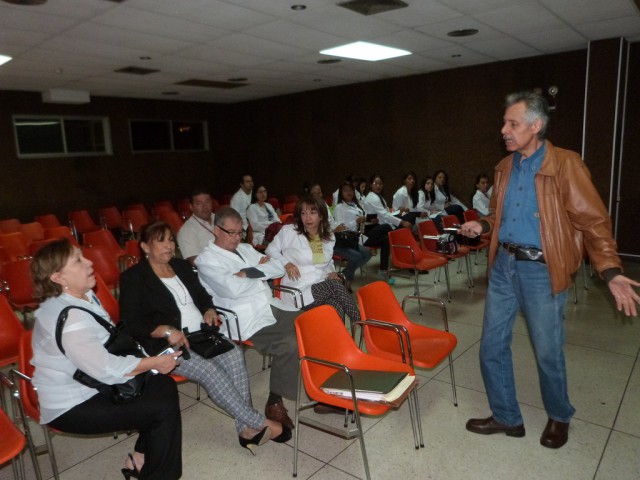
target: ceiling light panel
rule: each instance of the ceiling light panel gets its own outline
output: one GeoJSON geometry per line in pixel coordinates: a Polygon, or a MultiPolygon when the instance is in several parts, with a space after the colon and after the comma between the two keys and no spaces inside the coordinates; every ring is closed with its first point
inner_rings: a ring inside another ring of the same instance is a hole
{"type": "Polygon", "coordinates": [[[378,61],[412,54],[409,51],[360,41],[345,45],[320,51],[321,54],[335,56],[350,58],[369,61],[378,61]]]}

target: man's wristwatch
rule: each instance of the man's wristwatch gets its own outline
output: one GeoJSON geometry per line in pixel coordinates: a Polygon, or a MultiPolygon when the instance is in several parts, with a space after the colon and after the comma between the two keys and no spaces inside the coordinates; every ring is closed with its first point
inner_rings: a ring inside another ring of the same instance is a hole
{"type": "Polygon", "coordinates": [[[165,331],[164,336],[167,339],[169,339],[174,330],[172,327],[170,327],[165,331]]]}

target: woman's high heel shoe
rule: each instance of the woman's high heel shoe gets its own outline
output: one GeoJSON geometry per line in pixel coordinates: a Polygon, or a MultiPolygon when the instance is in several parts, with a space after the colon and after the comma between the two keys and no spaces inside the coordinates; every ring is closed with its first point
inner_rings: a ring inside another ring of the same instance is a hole
{"type": "Polygon", "coordinates": [[[263,428],[260,432],[250,439],[239,437],[239,442],[242,447],[248,449],[254,456],[256,451],[254,451],[256,447],[262,445],[267,442],[270,438],[270,430],[268,426],[263,428]]]}
{"type": "Polygon", "coordinates": [[[284,443],[288,441],[292,438],[292,430],[288,427],[283,425],[281,434],[276,437],[270,439],[273,441],[277,443],[284,443]]]}
{"type": "Polygon", "coordinates": [[[121,471],[125,479],[126,480],[128,480],[132,478],[137,479],[139,478],[140,473],[137,467],[134,459],[132,454],[130,452],[128,455],[132,465],[132,468],[122,468],[121,471]]]}

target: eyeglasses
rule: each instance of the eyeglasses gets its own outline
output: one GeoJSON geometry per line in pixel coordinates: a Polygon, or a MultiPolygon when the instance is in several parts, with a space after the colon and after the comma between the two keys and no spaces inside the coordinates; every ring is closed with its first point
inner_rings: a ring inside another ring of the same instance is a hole
{"type": "Polygon", "coordinates": [[[236,237],[242,239],[244,235],[244,231],[230,231],[218,225],[217,226],[218,228],[227,234],[232,237],[236,237]]]}

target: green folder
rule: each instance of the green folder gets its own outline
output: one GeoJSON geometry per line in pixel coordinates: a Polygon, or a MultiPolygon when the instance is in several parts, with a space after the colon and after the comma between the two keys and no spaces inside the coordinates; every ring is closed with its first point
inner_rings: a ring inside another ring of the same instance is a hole
{"type": "MultiPolygon", "coordinates": [[[[408,374],[407,372],[397,372],[366,370],[350,370],[353,377],[356,392],[386,394],[392,391],[408,374]]],[[[344,371],[340,370],[335,373],[330,377],[321,385],[321,389],[327,393],[341,391],[350,392],[350,385],[348,376],[344,371]]]]}

